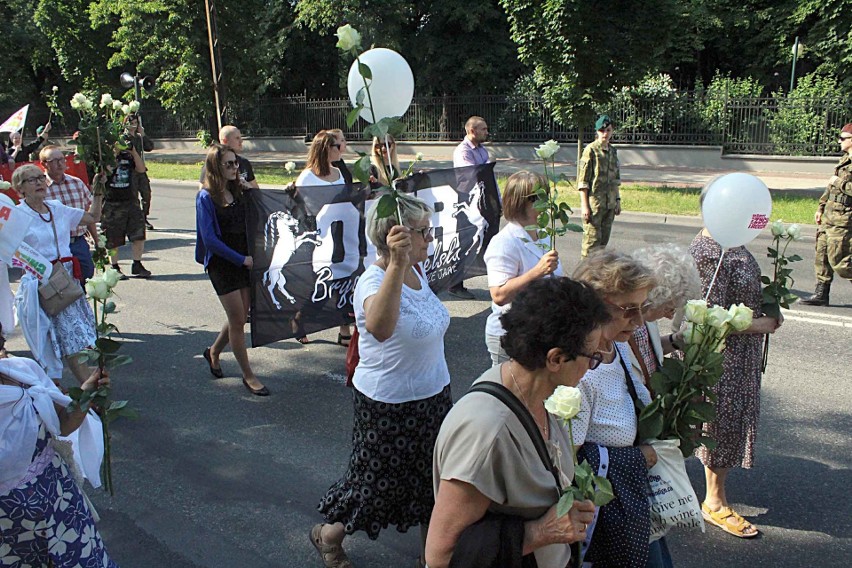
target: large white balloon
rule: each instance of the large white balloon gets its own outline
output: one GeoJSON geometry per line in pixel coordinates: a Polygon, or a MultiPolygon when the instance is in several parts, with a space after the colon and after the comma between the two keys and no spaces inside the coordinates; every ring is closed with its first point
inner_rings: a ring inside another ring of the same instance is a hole
{"type": "MultiPolygon", "coordinates": [[[[376,121],[389,117],[401,116],[409,109],[414,93],[414,79],[412,71],[405,59],[395,51],[384,48],[376,48],[367,51],[360,55],[360,61],[371,69],[372,79],[366,80],[369,86],[373,109],[376,121]]],[[[364,87],[364,81],[358,70],[357,59],[350,68],[347,84],[349,95],[353,108],[356,104],[358,92],[364,87]]],[[[361,118],[373,123],[373,113],[370,109],[370,102],[365,93],[363,103],[365,107],[360,113],[361,118]]]]}
{"type": "Polygon", "coordinates": [[[714,180],[708,188],[702,206],[702,213],[704,224],[714,240],[724,248],[741,246],[750,242],[768,225],[772,207],[772,200],[767,186],[758,178],[752,175],[743,173],[733,173],[721,176],[714,180]]]}

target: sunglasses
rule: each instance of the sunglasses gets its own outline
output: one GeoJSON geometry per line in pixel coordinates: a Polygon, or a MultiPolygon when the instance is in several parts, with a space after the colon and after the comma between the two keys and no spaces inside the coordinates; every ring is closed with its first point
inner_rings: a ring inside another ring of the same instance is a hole
{"type": "Polygon", "coordinates": [[[237,168],[239,164],[240,163],[236,160],[232,160],[228,161],[222,162],[222,166],[225,168],[237,168]]]}
{"type": "Polygon", "coordinates": [[[591,354],[578,353],[580,355],[589,359],[589,363],[588,366],[589,370],[596,370],[603,361],[603,355],[599,352],[595,352],[591,354]]]}
{"type": "Polygon", "coordinates": [[[621,316],[626,319],[632,319],[640,316],[652,308],[653,304],[647,301],[640,306],[629,306],[625,307],[605,300],[605,302],[611,306],[620,310],[621,312],[621,316]]]}
{"type": "Polygon", "coordinates": [[[840,143],[841,142],[852,139],[852,136],[840,136],[839,139],[840,143]]]}
{"type": "Polygon", "coordinates": [[[428,240],[429,238],[434,236],[434,227],[429,226],[422,228],[418,229],[414,228],[409,228],[414,233],[418,233],[424,240],[428,240]]]}

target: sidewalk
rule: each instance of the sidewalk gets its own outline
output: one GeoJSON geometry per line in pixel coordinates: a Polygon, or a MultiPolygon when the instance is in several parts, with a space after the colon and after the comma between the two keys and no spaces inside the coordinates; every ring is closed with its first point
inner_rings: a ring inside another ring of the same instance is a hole
{"type": "MultiPolygon", "coordinates": [[[[680,187],[700,187],[715,176],[733,172],[733,170],[703,170],[684,168],[624,164],[621,168],[622,179],[627,183],[661,185],[680,187]]],[[[808,195],[817,198],[821,195],[832,172],[828,167],[824,175],[818,175],[802,173],[751,172],[762,180],[772,190],[788,191],[797,194],[808,195]]],[[[284,163],[291,161],[297,163],[297,172],[305,166],[306,153],[257,152],[247,151],[243,155],[254,164],[277,165],[283,168],[284,163]]],[[[205,152],[200,146],[197,151],[177,150],[156,150],[145,155],[148,161],[187,163],[199,163],[203,161],[205,152]]],[[[498,174],[507,175],[523,169],[541,169],[541,163],[535,160],[505,159],[498,159],[495,170],[498,174]]],[[[425,155],[418,169],[443,169],[452,167],[451,156],[425,155]]],[[[572,160],[556,163],[558,172],[571,172],[576,166],[572,160]]],[[[354,161],[355,153],[345,155],[347,163],[354,161]]],[[[401,161],[405,163],[410,156],[400,153],[401,161]]]]}

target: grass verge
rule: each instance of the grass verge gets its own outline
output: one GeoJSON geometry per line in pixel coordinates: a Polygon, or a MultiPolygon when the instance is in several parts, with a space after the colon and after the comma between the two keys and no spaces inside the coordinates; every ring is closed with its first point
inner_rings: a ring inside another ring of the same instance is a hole
{"type": "MultiPolygon", "coordinates": [[[[640,184],[623,185],[621,191],[623,211],[654,213],[668,215],[698,216],[700,213],[698,203],[700,189],[640,184]]],[[[773,203],[772,220],[781,219],[787,223],[811,224],[817,204],[816,198],[779,191],[773,193],[773,203]]],[[[158,162],[148,162],[149,176],[153,179],[162,179],[195,181],[199,179],[201,163],[189,164],[158,162]]],[[[294,180],[296,176],[284,175],[280,166],[257,165],[254,169],[259,184],[282,185],[294,180]]],[[[579,197],[577,191],[564,184],[560,184],[560,192],[567,203],[579,214],[579,197]]],[[[502,190],[506,178],[501,176],[498,180],[502,190]]]]}

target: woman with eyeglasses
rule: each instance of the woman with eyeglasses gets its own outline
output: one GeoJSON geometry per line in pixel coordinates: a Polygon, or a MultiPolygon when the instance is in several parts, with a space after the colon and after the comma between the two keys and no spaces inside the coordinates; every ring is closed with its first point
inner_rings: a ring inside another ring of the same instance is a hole
{"type": "Polygon", "coordinates": [[[310,540],[327,567],[346,568],[352,565],[342,547],[344,537],[363,530],[370,539],[376,539],[382,529],[394,524],[401,533],[419,524],[423,543],[434,501],[432,486],[432,449],[442,421],[452,405],[449,373],[444,352],[444,336],[450,321],[448,311],[432,291],[423,270],[432,236],[430,221],[433,211],[424,201],[407,194],[397,197],[401,223],[394,217],[378,218],[377,201],[367,213],[366,226],[367,236],[377,248],[378,258],[360,277],[354,292],[354,309],[360,335],[359,344],[360,361],[353,375],[354,417],[352,450],[347,471],[327,492],[318,507],[326,522],[310,529],[310,540]]]}
{"type": "Polygon", "coordinates": [[[551,250],[549,235],[539,239],[537,231],[526,230],[526,226],[537,225],[538,213],[535,209],[536,191],[540,187],[549,190],[549,183],[539,174],[523,170],[509,177],[502,195],[503,213],[507,223],[491,240],[484,256],[487,272],[489,290],[492,298],[491,313],[487,318],[485,330],[485,343],[491,357],[492,365],[496,366],[508,360],[508,356],[501,346],[500,340],[504,333],[500,320],[501,315],[508,311],[514,297],[531,283],[539,279],[562,275],[562,267],[555,249],[551,250]]]}
{"type": "Polygon", "coordinates": [[[429,568],[446,568],[452,560],[453,566],[526,566],[529,560],[521,558],[531,554],[540,568],[564,568],[570,565],[570,544],[584,539],[587,524],[592,522],[594,507],[590,501],[574,502],[568,514],[557,519],[556,506],[562,489],[570,485],[574,475],[570,436],[544,408],[544,401],[558,386],[576,386],[586,372],[600,363],[598,348],[604,328],[611,318],[599,296],[590,286],[567,278],[537,279],[515,295],[512,309],[502,314],[502,347],[511,359],[489,369],[473,383],[496,383],[513,404],[532,418],[528,431],[513,410],[491,393],[474,391],[461,398],[446,418],[438,436],[434,454],[436,500],[427,541],[426,556],[429,568]],[[547,466],[537,451],[532,435],[542,440],[549,456],[547,466]]]}
{"type": "Polygon", "coordinates": [[[630,369],[630,348],[628,342],[638,327],[644,324],[643,312],[652,306],[646,299],[656,282],[650,270],[626,254],[608,250],[599,250],[591,253],[578,265],[573,277],[590,285],[603,299],[613,320],[604,328],[598,350],[604,356],[601,365],[588,371],[578,384],[583,396],[581,410],[572,422],[574,445],[580,447],[578,457],[585,458],[597,474],[606,476],[612,484],[616,498],[600,508],[596,522],[592,528],[590,544],[584,559],[595,565],[643,568],[657,565],[649,563],[650,513],[647,497],[647,470],[656,463],[656,453],[650,445],[642,444],[637,435],[639,408],[650,403],[650,395],[641,378],[630,369]]]}
{"type": "Polygon", "coordinates": [[[197,239],[196,248],[196,261],[204,266],[226,315],[227,320],[211,346],[205,349],[203,353],[211,374],[217,378],[225,377],[220,362],[220,356],[229,343],[243,375],[242,383],[251,394],[258,396],[269,396],[269,391],[254,374],[248,359],[244,329],[250,307],[250,271],[253,265],[253,258],[249,255],[246,225],[246,203],[245,190],[238,180],[239,163],[234,152],[223,144],[212,144],[205,158],[205,187],[198,191],[196,202],[197,239]]]}
{"type": "MultiPolygon", "coordinates": [[[[16,298],[18,319],[33,356],[51,379],[58,381],[62,378],[63,360],[81,384],[88,380],[90,370],[73,355],[95,343],[95,318],[85,294],[54,316],[50,316],[40,307],[38,290],[39,279],[26,271],[21,279],[16,298]]],[[[34,218],[22,240],[55,265],[60,265],[83,285],[83,278],[79,262],[72,254],[70,248],[70,237],[72,229],[100,221],[103,200],[101,195],[94,196],[89,211],[65,206],[59,200],[46,200],[47,180],[45,173],[34,165],[22,165],[12,174],[12,187],[24,198],[17,207],[34,218]]]]}
{"type": "MultiPolygon", "coordinates": [[[[343,185],[347,183],[346,176],[333,164],[342,160],[342,150],[345,146],[345,140],[342,144],[332,131],[322,130],[315,135],[310,146],[305,170],[302,171],[295,182],[295,188],[317,186],[332,186],[343,185]]],[[[302,312],[298,312],[291,323],[298,342],[306,346],[311,342],[305,333],[301,321],[302,312]]],[[[350,318],[344,315],[343,322],[339,328],[337,343],[347,348],[351,339],[350,318]]]]}
{"type": "Polygon", "coordinates": [[[392,181],[401,176],[403,171],[398,158],[395,139],[390,135],[386,135],[385,139],[373,138],[371,157],[370,176],[370,184],[373,189],[384,186],[390,186],[392,181]],[[390,176],[387,169],[390,168],[390,176]]]}

